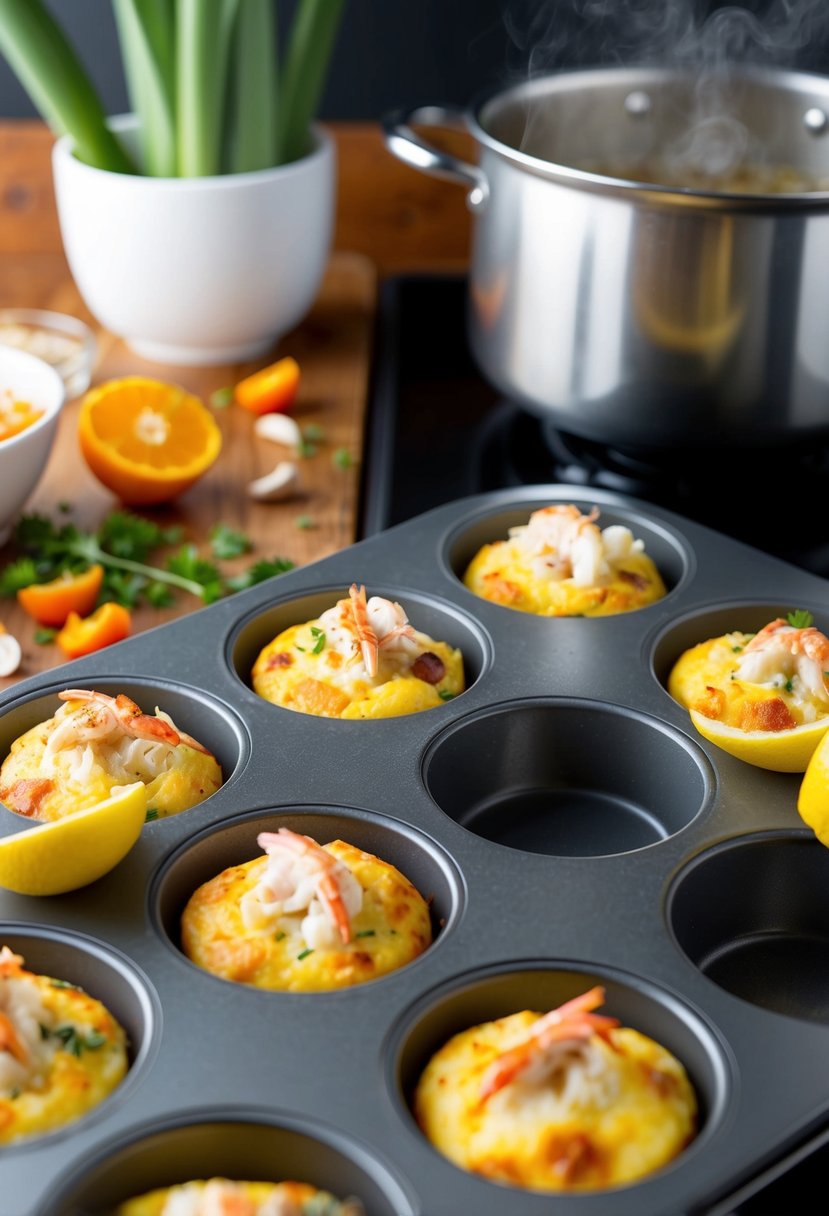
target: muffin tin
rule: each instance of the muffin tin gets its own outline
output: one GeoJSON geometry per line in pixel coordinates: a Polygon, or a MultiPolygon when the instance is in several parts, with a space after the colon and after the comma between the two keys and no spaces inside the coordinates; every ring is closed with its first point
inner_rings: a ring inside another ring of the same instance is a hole
{"type": "Polygon", "coordinates": [[[148,824],[128,857],[100,882],[68,895],[39,900],[0,891],[0,936],[34,968],[80,984],[107,1004],[129,1032],[133,1062],[126,1081],[96,1112],[58,1132],[0,1150],[0,1208],[5,1216],[101,1216],[130,1194],[196,1176],[302,1177],[339,1195],[359,1194],[370,1216],[542,1216],[662,1216],[729,1212],[732,1200],[782,1169],[829,1121],[829,855],[796,814],[799,777],[754,769],[706,744],[665,689],[667,673],[683,648],[728,629],[754,629],[792,608],[808,608],[825,631],[829,614],[824,580],[665,511],[617,495],[552,485],[482,495],[449,504],[325,559],[18,686],[0,699],[0,749],[57,708],[56,693],[70,686],[125,692],[146,708],[158,704],[217,754],[226,778],[222,789],[188,813],[148,824]],[[412,1087],[430,1054],[456,1030],[524,1008],[547,1009],[596,983],[607,988],[606,1010],[661,1042],[685,1063],[701,1102],[700,1134],[675,1163],[640,1183],[608,1191],[553,1196],[495,1185],[454,1167],[425,1142],[408,1107],[412,1087]],[[436,941],[418,960],[390,976],[346,991],[309,994],[269,993],[222,981],[195,968],[179,950],[177,919],[193,888],[220,869],[258,854],[256,832],[284,824],[326,841],[339,836],[394,863],[430,898],[436,941]],[[402,603],[416,627],[463,649],[469,690],[436,710],[373,723],[318,719],[272,706],[253,694],[248,677],[255,655],[282,627],[317,616],[354,581],[402,603]],[[601,508],[600,524],[629,524],[663,573],[670,592],[657,604],[620,617],[541,619],[486,603],[464,589],[459,575],[480,544],[502,536],[539,506],[557,501],[601,508]]]}

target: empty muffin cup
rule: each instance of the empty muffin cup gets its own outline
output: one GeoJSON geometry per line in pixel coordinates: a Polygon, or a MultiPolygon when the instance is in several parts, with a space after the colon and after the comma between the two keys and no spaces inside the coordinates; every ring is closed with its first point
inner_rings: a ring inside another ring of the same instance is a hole
{"type": "Polygon", "coordinates": [[[710,798],[714,779],[707,759],[687,738],[657,720],[624,708],[584,701],[561,699],[517,702],[492,708],[458,721],[438,736],[426,755],[423,768],[426,786],[438,806],[461,826],[495,843],[538,854],[581,857],[622,854],[652,845],[681,831],[699,814],[710,798]]]}
{"type": "Polygon", "coordinates": [[[677,944],[699,970],[720,987],[753,1005],[796,1018],[829,1024],[829,850],[808,834],[769,832],[724,843],[695,858],[677,876],[667,896],[667,916],[677,944]]]}

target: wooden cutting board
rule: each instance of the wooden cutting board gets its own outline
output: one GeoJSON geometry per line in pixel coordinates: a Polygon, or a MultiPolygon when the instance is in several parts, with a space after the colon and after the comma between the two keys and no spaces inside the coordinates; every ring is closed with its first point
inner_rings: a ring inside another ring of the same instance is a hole
{"type": "MultiPolygon", "coordinates": [[[[254,435],[254,417],[236,405],[213,410],[223,436],[223,449],[216,463],[200,482],[168,507],[140,511],[164,526],[181,525],[185,539],[209,557],[209,531],[219,522],[246,534],[254,544],[251,554],[220,564],[222,572],[232,576],[258,559],[286,558],[298,565],[326,556],[357,539],[360,475],[376,293],[376,273],[372,262],[362,255],[340,252],[332,256],[317,300],[309,316],[264,357],[253,363],[209,368],[170,367],[146,362],[93,321],[80,299],[61,253],[3,254],[0,258],[0,307],[22,306],[48,309],[80,317],[94,328],[100,345],[92,383],[135,373],[175,382],[209,401],[211,394],[283,355],[293,355],[301,367],[300,391],[293,415],[302,428],[312,423],[325,432],[314,453],[299,461],[300,489],[297,497],[282,503],[257,503],[247,495],[247,484],[292,454],[254,435]],[[352,459],[348,467],[333,456],[345,449],[352,459]]],[[[80,454],[76,434],[79,400],[67,403],[60,420],[56,442],[44,475],[24,509],[93,531],[119,503],[89,472],[80,454]]],[[[35,624],[12,599],[0,599],[0,621],[21,643],[24,658],[18,673],[0,681],[0,690],[65,661],[57,645],[35,643],[35,624]]],[[[201,601],[181,592],[174,606],[161,610],[142,606],[133,613],[133,633],[201,608],[201,601]]],[[[11,545],[0,549],[0,567],[15,556],[11,545]]]]}

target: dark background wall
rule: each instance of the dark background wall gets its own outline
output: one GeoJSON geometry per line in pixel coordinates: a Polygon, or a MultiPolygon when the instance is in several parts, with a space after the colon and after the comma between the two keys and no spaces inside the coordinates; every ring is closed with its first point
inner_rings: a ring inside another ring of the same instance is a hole
{"type": "MultiPolygon", "coordinates": [[[[738,5],[712,0],[348,0],[321,111],[322,118],[372,120],[392,106],[439,102],[465,104],[480,90],[518,78],[530,71],[614,60],[710,59],[726,52],[737,59],[756,59],[820,71],[829,71],[829,0],[741,0],[738,5]]],[[[58,17],[96,83],[109,113],[128,108],[109,0],[45,0],[58,17]]],[[[4,61],[0,57],[0,116],[25,117],[35,114],[30,101],[4,61]]],[[[294,0],[277,0],[280,23],[284,28],[294,8],[294,0]]]]}

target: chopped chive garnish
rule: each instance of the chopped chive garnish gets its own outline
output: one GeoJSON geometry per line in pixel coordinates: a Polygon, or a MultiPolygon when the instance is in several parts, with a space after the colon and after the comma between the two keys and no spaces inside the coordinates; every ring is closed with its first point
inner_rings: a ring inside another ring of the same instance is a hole
{"type": "Polygon", "coordinates": [[[791,694],[793,690],[793,680],[790,676],[786,681],[784,685],[784,690],[791,694]]]}
{"type": "Polygon", "coordinates": [[[315,951],[311,948],[305,948],[297,957],[297,961],[301,961],[313,953],[315,951]]]}
{"type": "Polygon", "coordinates": [[[21,1091],[19,1087],[14,1087],[9,1095],[11,1100],[17,1099],[20,1095],[21,1091]]]}
{"type": "Polygon", "coordinates": [[[145,817],[145,822],[150,822],[154,820],[158,819],[159,815],[157,808],[152,807],[147,809],[145,817]]]}
{"type": "Polygon", "coordinates": [[[447,690],[439,690],[438,694],[443,701],[449,701],[457,695],[447,690]]]}
{"type": "Polygon", "coordinates": [[[321,653],[326,644],[326,636],[325,631],[316,626],[310,626],[311,636],[315,639],[315,643],[310,652],[316,655],[321,653]]]}
{"type": "Polygon", "coordinates": [[[285,931],[278,931],[275,936],[275,941],[280,942],[285,939],[286,935],[285,931]]]}
{"type": "Polygon", "coordinates": [[[75,989],[76,985],[64,980],[51,978],[50,981],[50,986],[57,989],[75,989]]]}
{"type": "Polygon", "coordinates": [[[367,930],[359,931],[355,934],[355,938],[359,938],[375,936],[376,934],[375,930],[371,929],[367,930]]]}
{"type": "Polygon", "coordinates": [[[736,654],[741,652],[743,648],[741,645],[736,645],[731,647],[732,651],[732,652],[736,654]]]}
{"type": "Polygon", "coordinates": [[[295,648],[299,651],[303,653],[307,652],[306,651],[306,648],[297,644],[295,644],[295,648]]]}

